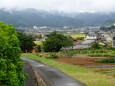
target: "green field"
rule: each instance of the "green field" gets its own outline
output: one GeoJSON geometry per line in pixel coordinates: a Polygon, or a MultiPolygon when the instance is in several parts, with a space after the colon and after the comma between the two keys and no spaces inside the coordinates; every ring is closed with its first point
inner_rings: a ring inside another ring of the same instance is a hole
{"type": "Polygon", "coordinates": [[[110,73],[112,74],[102,72],[105,71],[115,70],[115,68],[90,68],[92,69],[88,68],[87,68],[79,66],[75,66],[67,64],[60,63],[49,59],[43,58],[39,58],[41,57],[31,54],[22,54],[22,57],[26,57],[28,58],[40,60],[42,62],[46,64],[54,67],[59,69],[64,72],[76,79],[82,82],[83,83],[84,83],[88,86],[115,86],[115,82],[114,84],[115,78],[115,73],[110,73]]]}
{"type": "Polygon", "coordinates": [[[105,43],[109,45],[110,46],[112,46],[112,41],[102,41],[105,43]]]}
{"type": "Polygon", "coordinates": [[[104,50],[71,50],[61,51],[61,53],[65,54],[67,56],[75,56],[80,54],[90,56],[115,56],[115,50],[108,50],[104,49],[106,50],[102,49],[104,50]]]}
{"type": "Polygon", "coordinates": [[[80,33],[78,34],[66,34],[69,35],[74,38],[85,37],[86,35],[87,34],[80,33]]]}
{"type": "Polygon", "coordinates": [[[34,41],[34,43],[38,45],[42,45],[42,41],[34,41]]]}

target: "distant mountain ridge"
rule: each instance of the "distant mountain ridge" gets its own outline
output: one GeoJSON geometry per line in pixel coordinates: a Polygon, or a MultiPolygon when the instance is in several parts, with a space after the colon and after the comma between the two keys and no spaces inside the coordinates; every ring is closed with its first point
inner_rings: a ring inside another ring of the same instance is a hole
{"type": "Polygon", "coordinates": [[[2,9],[0,9],[0,21],[2,21],[8,24],[12,23],[16,27],[24,27],[41,26],[58,27],[68,26],[69,27],[77,27],[94,26],[106,24],[111,24],[115,22],[115,13],[106,14],[100,13],[72,13],[74,14],[58,13],[59,12],[56,13],[43,11],[39,11],[35,9],[31,9],[19,10],[21,11],[17,10],[14,10],[10,12],[5,11],[2,9]]]}

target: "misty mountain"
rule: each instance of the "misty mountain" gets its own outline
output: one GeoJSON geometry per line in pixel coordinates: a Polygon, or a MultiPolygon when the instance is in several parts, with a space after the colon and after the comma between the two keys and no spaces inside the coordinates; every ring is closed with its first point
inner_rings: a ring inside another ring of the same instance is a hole
{"type": "Polygon", "coordinates": [[[9,12],[7,11],[2,10],[4,9],[0,9],[0,21],[2,21],[8,24],[12,23],[16,27],[31,27],[36,25],[37,26],[42,26],[57,27],[61,27],[66,26],[71,27],[75,27],[92,26],[103,25],[107,24],[111,24],[115,22],[115,13],[106,14],[102,13],[76,13],[70,14],[54,12],[39,11],[35,9],[31,9],[19,10],[13,10],[9,12]]]}

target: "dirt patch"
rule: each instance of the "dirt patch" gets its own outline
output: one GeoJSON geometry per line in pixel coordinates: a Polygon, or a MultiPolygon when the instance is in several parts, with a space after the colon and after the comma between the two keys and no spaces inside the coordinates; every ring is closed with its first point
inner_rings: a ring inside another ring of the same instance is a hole
{"type": "Polygon", "coordinates": [[[111,58],[109,57],[84,57],[86,58],[82,57],[77,57],[71,58],[67,58],[61,57],[63,58],[53,59],[53,60],[63,63],[74,65],[85,66],[96,66],[100,65],[98,66],[105,65],[115,65],[115,63],[98,63],[94,61],[96,60],[106,58],[111,58]]]}

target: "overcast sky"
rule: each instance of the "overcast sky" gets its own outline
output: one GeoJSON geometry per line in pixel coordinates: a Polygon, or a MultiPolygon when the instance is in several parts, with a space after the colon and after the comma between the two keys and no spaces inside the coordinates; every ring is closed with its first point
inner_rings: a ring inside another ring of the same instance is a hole
{"type": "Polygon", "coordinates": [[[0,0],[0,8],[4,8],[8,10],[13,9],[18,9],[31,8],[35,8],[40,10],[51,11],[60,11],[69,13],[76,12],[115,12],[115,0],[0,0]]]}

